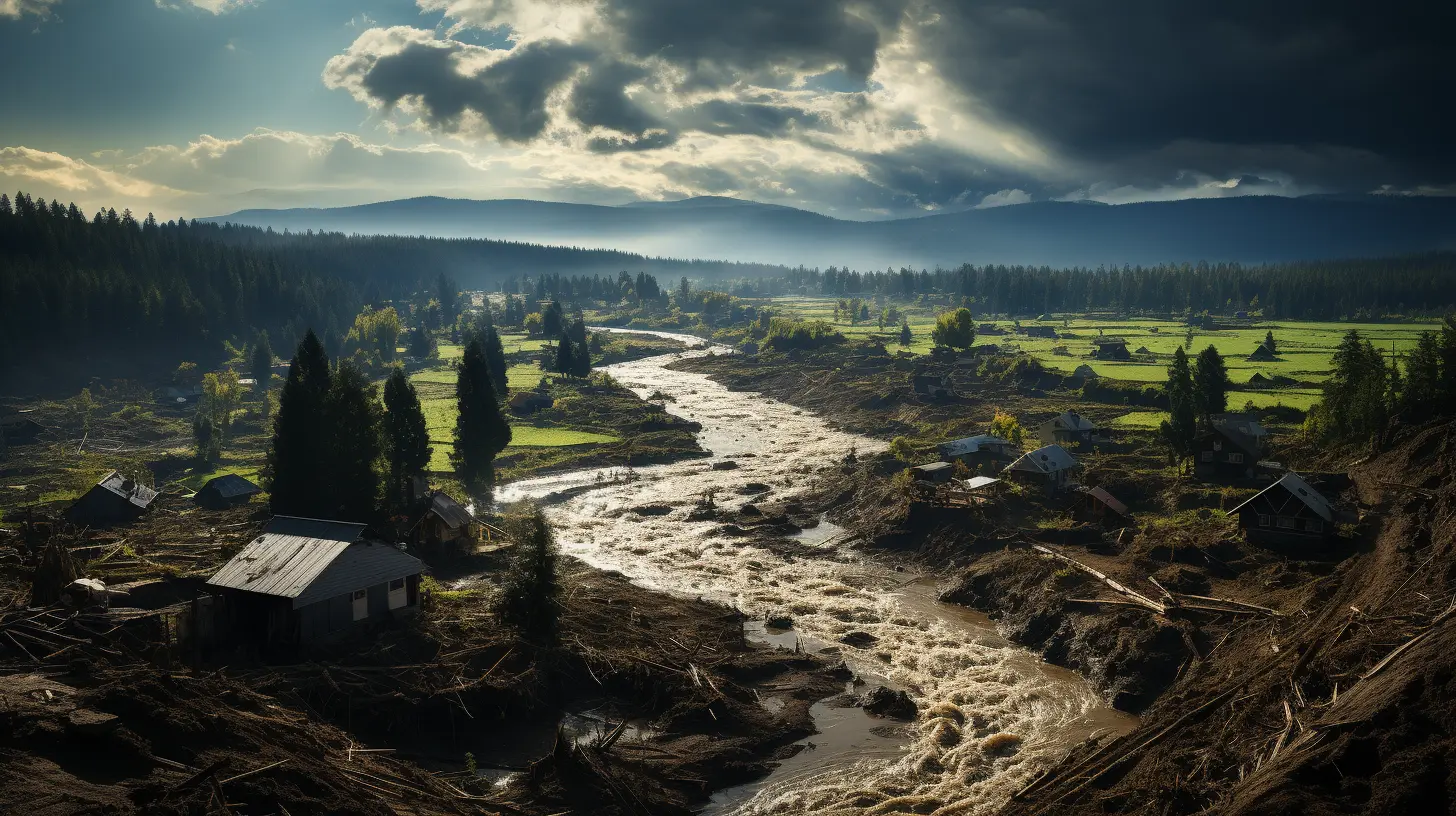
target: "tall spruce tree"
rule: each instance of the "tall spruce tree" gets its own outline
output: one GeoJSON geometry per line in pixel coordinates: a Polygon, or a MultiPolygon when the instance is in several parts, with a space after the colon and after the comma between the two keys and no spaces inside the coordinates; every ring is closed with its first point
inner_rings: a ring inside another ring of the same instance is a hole
{"type": "Polygon", "coordinates": [[[1415,423],[1422,422],[1442,412],[1440,400],[1441,357],[1437,337],[1434,332],[1423,332],[1419,337],[1416,345],[1407,358],[1405,387],[1400,399],[1399,410],[1407,422],[1415,423]]]}
{"type": "Polygon", "coordinates": [[[557,345],[555,360],[555,368],[559,373],[569,376],[573,376],[575,372],[574,350],[572,340],[563,334],[557,345]]]}
{"type": "Polygon", "coordinates": [[[1211,344],[1199,353],[1195,361],[1192,374],[1194,402],[1197,415],[1205,420],[1212,415],[1223,413],[1227,410],[1227,395],[1232,385],[1229,379],[1224,361],[1215,346],[1211,344]]]}
{"type": "Polygon", "coordinates": [[[327,430],[324,426],[324,410],[331,384],[329,361],[317,336],[310,329],[299,344],[290,364],[289,374],[280,394],[278,410],[274,418],[274,431],[267,458],[266,482],[270,492],[270,504],[274,513],[292,515],[314,515],[327,500],[326,485],[330,479],[327,470],[327,430]]]}
{"type": "Polygon", "coordinates": [[[383,393],[384,409],[385,444],[389,466],[389,499],[398,507],[405,507],[411,499],[410,484],[412,478],[423,474],[430,460],[431,448],[425,417],[415,388],[401,368],[395,367],[385,384],[383,393]]]}
{"type": "Polygon", "coordinates": [[[911,345],[913,337],[908,321],[903,321],[899,333],[899,343],[902,347],[911,345]]]}
{"type": "Polygon", "coordinates": [[[333,377],[324,412],[328,444],[329,518],[367,523],[376,517],[380,503],[380,464],[383,453],[381,434],[382,416],[372,381],[348,360],[338,365],[333,377]]]}
{"type": "Polygon", "coordinates": [[[267,393],[271,384],[273,360],[273,353],[267,332],[262,331],[252,350],[249,369],[252,376],[256,380],[255,390],[259,393],[267,393]]]}
{"type": "Polygon", "coordinates": [[[1383,356],[1355,330],[1351,330],[1344,337],[1331,358],[1332,369],[1330,378],[1325,383],[1323,400],[1316,413],[1319,428],[1326,439],[1339,442],[1366,442],[1383,429],[1387,418],[1388,371],[1383,356]]]}
{"type": "Polygon", "coordinates": [[[542,333],[549,338],[555,338],[561,336],[566,327],[565,315],[559,300],[553,299],[542,313],[542,333]]]}
{"type": "Polygon", "coordinates": [[[479,340],[474,340],[465,349],[458,372],[456,390],[458,413],[454,434],[454,448],[451,458],[458,476],[471,489],[487,488],[494,482],[493,460],[511,441],[511,428],[501,413],[482,345],[479,340]]]}
{"type": "Polygon", "coordinates": [[[1186,355],[1181,346],[1175,349],[1174,359],[1168,368],[1168,380],[1164,388],[1169,400],[1169,419],[1160,424],[1160,432],[1175,459],[1180,462],[1192,454],[1194,440],[1197,432],[1197,412],[1194,394],[1194,383],[1186,355]]]}
{"type": "Polygon", "coordinates": [[[501,621],[514,628],[524,637],[539,645],[554,645],[558,636],[560,582],[557,572],[559,556],[552,532],[541,510],[533,507],[525,519],[520,522],[515,537],[518,542],[496,603],[496,612],[501,621]]]}
{"type": "Polygon", "coordinates": [[[500,335],[494,325],[486,325],[483,336],[483,348],[492,383],[498,396],[503,399],[507,393],[508,382],[507,373],[507,364],[500,335]]]}

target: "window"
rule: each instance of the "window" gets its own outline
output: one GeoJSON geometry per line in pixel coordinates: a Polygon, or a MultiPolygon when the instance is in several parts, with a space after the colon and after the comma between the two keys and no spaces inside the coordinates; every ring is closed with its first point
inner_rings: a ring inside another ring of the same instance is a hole
{"type": "Polygon", "coordinates": [[[1213,443],[1213,451],[1222,451],[1223,445],[1220,440],[1215,440],[1213,443]]]}
{"type": "Polygon", "coordinates": [[[1277,527],[1281,529],[1287,529],[1292,530],[1296,528],[1296,519],[1291,517],[1279,516],[1277,519],[1277,527]]]}
{"type": "Polygon", "coordinates": [[[367,590],[362,589],[352,592],[352,612],[354,621],[365,620],[368,616],[368,603],[367,590]]]}
{"type": "Polygon", "coordinates": [[[1203,451],[1201,454],[1201,458],[1203,462],[1213,462],[1214,453],[1211,451],[1203,451]]]}
{"type": "Polygon", "coordinates": [[[1228,456],[1228,462],[1235,464],[1242,464],[1244,458],[1242,453],[1230,453],[1228,456]]]}
{"type": "Polygon", "coordinates": [[[1268,514],[1258,514],[1258,523],[1260,527],[1266,527],[1270,526],[1270,518],[1268,514]]]}
{"type": "Polygon", "coordinates": [[[388,583],[388,609],[393,610],[405,607],[408,602],[406,583],[405,578],[393,580],[388,583]]]}
{"type": "Polygon", "coordinates": [[[1322,532],[1323,528],[1323,524],[1321,520],[1315,519],[1309,519],[1306,522],[1305,530],[1309,532],[1318,533],[1322,532]]]}

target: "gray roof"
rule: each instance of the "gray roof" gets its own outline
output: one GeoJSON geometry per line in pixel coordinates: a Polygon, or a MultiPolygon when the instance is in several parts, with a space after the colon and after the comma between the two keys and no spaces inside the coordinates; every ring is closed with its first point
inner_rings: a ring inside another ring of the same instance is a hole
{"type": "Polygon", "coordinates": [[[1053,444],[1032,451],[1025,454],[1012,463],[1006,470],[1011,471],[1015,470],[1045,473],[1053,473],[1065,470],[1078,468],[1081,466],[1070,453],[1060,446],[1053,444]]]}
{"type": "Polygon", "coordinates": [[[411,529],[412,530],[430,514],[437,515],[450,529],[458,529],[477,521],[469,511],[450,495],[442,491],[434,491],[428,507],[424,513],[411,529]]]}
{"type": "Polygon", "coordinates": [[[1010,444],[1007,440],[990,435],[983,434],[975,436],[951,441],[938,445],[938,450],[942,455],[951,456],[961,455],[978,452],[982,446],[1003,447],[1010,444]]]}
{"type": "Polygon", "coordinates": [[[1090,496],[1118,514],[1124,516],[1128,515],[1128,507],[1104,489],[1100,487],[1082,487],[1080,491],[1090,496]]]}
{"type": "Polygon", "coordinates": [[[251,496],[261,492],[261,488],[250,481],[236,474],[226,474],[221,476],[215,477],[204,484],[201,490],[213,490],[223,498],[232,498],[240,496],[251,496]]]}
{"type": "Polygon", "coordinates": [[[1072,411],[1067,411],[1047,421],[1044,426],[1049,424],[1058,429],[1077,431],[1091,431],[1095,429],[1094,424],[1084,416],[1072,411]]]}
{"type": "Polygon", "coordinates": [[[1290,471],[1286,473],[1276,482],[1238,506],[1229,511],[1226,515],[1234,515],[1251,502],[1277,488],[1282,488],[1307,506],[1328,523],[1334,520],[1334,509],[1330,501],[1294,472],[1290,471]]]}
{"type": "Polygon", "coordinates": [[[974,476],[964,481],[965,487],[969,490],[976,490],[983,487],[1000,482],[1001,480],[993,477],[985,476],[974,476]]]}
{"type": "Polygon", "coordinates": [[[290,598],[295,609],[348,592],[421,572],[421,562],[390,544],[357,540],[366,525],[291,517],[275,517],[263,532],[207,581],[209,585],[244,590],[277,597],[290,598]]]}
{"type": "Polygon", "coordinates": [[[112,493],[143,509],[147,508],[157,495],[157,491],[123,475],[117,471],[112,471],[99,481],[97,487],[112,493]]]}
{"type": "Polygon", "coordinates": [[[923,472],[937,472],[944,469],[954,467],[954,463],[944,462],[934,462],[916,466],[912,469],[923,472]]]}

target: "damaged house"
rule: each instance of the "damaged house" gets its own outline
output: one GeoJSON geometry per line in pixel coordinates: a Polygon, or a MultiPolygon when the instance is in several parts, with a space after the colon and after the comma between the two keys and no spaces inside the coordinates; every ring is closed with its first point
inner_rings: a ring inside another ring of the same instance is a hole
{"type": "Polygon", "coordinates": [[[1075,447],[1089,445],[1094,441],[1095,426],[1093,422],[1075,411],[1068,410],[1037,426],[1038,439],[1045,445],[1059,445],[1075,447]]]}
{"type": "Polygon", "coordinates": [[[392,544],[366,538],[364,524],[277,515],[267,523],[262,532],[206,582],[209,590],[222,599],[223,629],[236,641],[261,646],[298,645],[320,642],[345,635],[357,625],[417,610],[422,562],[392,544]]]}
{"type": "Polygon", "coordinates": [[[1257,464],[1266,454],[1267,431],[1256,421],[1246,416],[1237,414],[1215,415],[1194,440],[1195,475],[1204,479],[1225,481],[1252,478],[1257,474],[1257,464]]]}
{"type": "Polygon", "coordinates": [[[423,510],[408,532],[407,537],[413,547],[423,552],[458,556],[469,555],[474,551],[479,535],[480,522],[462,505],[447,493],[438,490],[430,492],[423,503],[423,510]]]}
{"type": "Polygon", "coordinates": [[[1336,512],[1331,500],[1295,473],[1288,472],[1276,482],[1227,513],[1238,518],[1238,523],[1248,542],[1267,545],[1323,545],[1335,534],[1336,512]]]}
{"type": "Polygon", "coordinates": [[[1028,452],[1009,465],[1004,472],[1007,478],[1022,484],[1041,488],[1049,495],[1055,495],[1075,485],[1076,477],[1082,466],[1069,452],[1060,446],[1053,444],[1028,452]]]}
{"type": "Polygon", "coordinates": [[[112,471],[73,503],[64,513],[66,520],[79,526],[104,527],[136,521],[148,510],[157,495],[157,491],[117,471],[112,471]]]}

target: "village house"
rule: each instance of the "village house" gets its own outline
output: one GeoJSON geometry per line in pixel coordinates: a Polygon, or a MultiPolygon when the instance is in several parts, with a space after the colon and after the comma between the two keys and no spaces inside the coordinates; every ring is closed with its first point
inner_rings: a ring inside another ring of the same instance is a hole
{"type": "Polygon", "coordinates": [[[1004,472],[1007,478],[1025,485],[1040,487],[1049,495],[1055,495],[1074,486],[1077,473],[1082,467],[1070,453],[1059,445],[1051,444],[1024,454],[1007,467],[1004,472]]]}
{"type": "Polygon", "coordinates": [[[1330,500],[1294,472],[1287,472],[1277,481],[1226,514],[1238,517],[1238,523],[1250,543],[1270,545],[1302,545],[1325,544],[1335,533],[1336,512],[1330,500]]]}
{"type": "Polygon", "coordinates": [[[997,466],[1014,458],[1014,448],[1011,443],[1004,439],[986,434],[982,434],[939,444],[937,450],[943,461],[964,463],[974,471],[984,465],[997,466]]]}
{"type": "Polygon", "coordinates": [[[480,523],[466,508],[445,492],[436,490],[429,493],[422,504],[424,509],[406,534],[413,548],[421,552],[442,554],[456,557],[472,554],[478,541],[480,523]]]}
{"type": "Polygon", "coordinates": [[[954,463],[942,461],[919,465],[910,469],[915,480],[936,483],[942,483],[950,481],[954,473],[954,463]]]}
{"type": "Polygon", "coordinates": [[[112,471],[72,504],[64,513],[66,520],[76,525],[99,528],[136,521],[147,511],[157,495],[157,491],[117,471],[112,471]]]}
{"type": "Polygon", "coordinates": [[[207,581],[207,585],[222,601],[223,629],[237,642],[260,646],[307,645],[343,636],[357,625],[417,610],[422,562],[391,544],[364,538],[366,525],[279,515],[270,520],[261,533],[207,581]]]}
{"type": "Polygon", "coordinates": [[[1054,327],[1048,326],[1025,326],[1017,330],[1029,338],[1036,338],[1057,339],[1058,335],[1054,327]]]}
{"type": "Polygon", "coordinates": [[[1227,414],[1214,416],[1194,439],[1195,474],[1200,478],[1215,480],[1232,480],[1253,478],[1257,471],[1257,464],[1266,454],[1267,431],[1257,422],[1242,415],[1227,414]]]}
{"type": "Polygon", "coordinates": [[[1090,420],[1074,411],[1067,411],[1037,426],[1038,438],[1044,445],[1059,445],[1075,447],[1090,445],[1094,440],[1095,425],[1090,420]]]}
{"type": "Polygon", "coordinates": [[[1269,349],[1267,345],[1261,343],[1247,356],[1246,361],[1265,362],[1274,361],[1277,359],[1275,353],[1269,349]]]}
{"type": "Polygon", "coordinates": [[[1127,348],[1125,339],[1119,338],[1104,338],[1100,337],[1092,339],[1093,347],[1092,357],[1101,360],[1129,360],[1131,355],[1127,348]]]}
{"type": "Polygon", "coordinates": [[[219,510],[246,504],[252,497],[262,492],[261,488],[247,479],[235,474],[226,474],[209,480],[198,490],[193,499],[196,504],[207,509],[219,510]]]}
{"type": "Polygon", "coordinates": [[[1080,487],[1073,508],[1073,516],[1076,520],[1100,524],[1106,527],[1123,527],[1131,523],[1131,514],[1127,506],[1102,487],[1080,487]]]}

